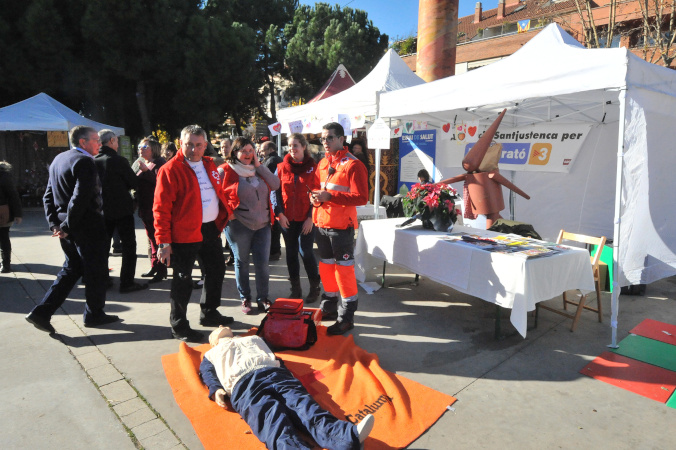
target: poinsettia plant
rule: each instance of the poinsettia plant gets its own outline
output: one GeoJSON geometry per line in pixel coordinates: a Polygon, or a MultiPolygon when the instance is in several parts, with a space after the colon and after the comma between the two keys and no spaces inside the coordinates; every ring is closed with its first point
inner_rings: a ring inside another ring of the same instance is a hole
{"type": "Polygon", "coordinates": [[[422,220],[424,225],[437,222],[448,224],[454,224],[457,220],[458,214],[461,213],[460,208],[459,199],[456,189],[446,184],[430,184],[414,184],[402,201],[405,214],[409,217],[416,216],[422,220]]]}

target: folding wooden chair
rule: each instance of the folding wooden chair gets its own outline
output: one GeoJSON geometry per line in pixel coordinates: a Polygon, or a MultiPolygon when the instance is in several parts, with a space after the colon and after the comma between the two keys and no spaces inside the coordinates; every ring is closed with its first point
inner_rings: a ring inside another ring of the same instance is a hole
{"type": "Polygon", "coordinates": [[[571,328],[571,332],[575,331],[579,319],[583,308],[598,313],[598,321],[602,323],[602,312],[601,289],[599,271],[599,263],[603,247],[607,238],[603,236],[599,238],[585,235],[570,233],[561,230],[556,242],[559,244],[564,240],[584,243],[599,246],[595,256],[591,257],[592,267],[597,297],[597,309],[586,305],[587,295],[582,295],[579,302],[568,300],[566,291],[563,294],[563,309],[567,310],[568,303],[577,307],[575,314],[571,314],[545,305],[537,304],[537,308],[542,308],[564,316],[573,319],[571,328]]]}

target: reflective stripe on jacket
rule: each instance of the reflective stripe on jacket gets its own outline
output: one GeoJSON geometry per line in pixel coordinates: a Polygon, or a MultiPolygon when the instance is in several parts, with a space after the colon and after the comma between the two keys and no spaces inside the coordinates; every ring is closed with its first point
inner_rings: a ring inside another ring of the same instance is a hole
{"type": "Polygon", "coordinates": [[[321,160],[317,168],[317,176],[321,188],[331,192],[331,199],[315,208],[313,214],[313,221],[317,227],[338,229],[357,228],[358,224],[357,219],[356,207],[366,204],[368,200],[368,189],[367,168],[355,156],[348,152],[347,147],[333,155],[329,154],[321,160]],[[336,169],[333,174],[329,174],[330,168],[336,169]]]}

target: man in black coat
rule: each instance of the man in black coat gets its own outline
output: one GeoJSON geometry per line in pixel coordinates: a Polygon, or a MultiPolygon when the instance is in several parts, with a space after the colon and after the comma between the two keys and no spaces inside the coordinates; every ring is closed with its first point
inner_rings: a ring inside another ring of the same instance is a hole
{"type": "MultiPolygon", "coordinates": [[[[262,143],[260,149],[261,156],[264,161],[263,164],[269,169],[272,174],[276,173],[278,163],[283,162],[283,158],[277,154],[275,142],[267,141],[262,143]]],[[[276,220],[272,227],[271,234],[270,261],[276,261],[280,259],[281,255],[281,244],[280,240],[281,234],[281,229],[279,224],[276,220]]]]}
{"type": "Polygon", "coordinates": [[[129,191],[138,187],[138,178],[131,168],[129,161],[117,153],[119,146],[118,138],[112,130],[105,129],[99,132],[102,147],[95,159],[102,185],[103,211],[107,235],[111,240],[115,229],[118,232],[122,246],[122,261],[120,275],[120,293],[129,293],[147,288],[147,283],[141,284],[135,282],[134,278],[137,258],[133,199],[129,191]]]}
{"type": "Polygon", "coordinates": [[[46,216],[53,237],[58,237],[66,259],[55,281],[39,304],[26,316],[26,320],[40,330],[50,333],[56,332],[50,322],[51,317],[62,304],[81,276],[85,284],[86,305],[83,317],[85,327],[104,325],[119,320],[118,316],[105,314],[104,310],[106,295],[106,283],[108,276],[107,254],[110,241],[106,235],[102,208],[101,185],[94,159],[100,149],[100,140],[94,128],[76,125],[70,132],[70,141],[73,148],[56,156],[49,169],[49,180],[43,199],[46,216]]]}

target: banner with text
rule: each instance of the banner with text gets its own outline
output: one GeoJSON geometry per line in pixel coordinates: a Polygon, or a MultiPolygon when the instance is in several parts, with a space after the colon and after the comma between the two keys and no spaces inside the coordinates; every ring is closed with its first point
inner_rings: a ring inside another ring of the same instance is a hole
{"type": "Polygon", "coordinates": [[[436,138],[437,134],[435,130],[423,130],[419,131],[415,131],[411,134],[402,134],[399,141],[399,154],[400,158],[399,171],[399,180],[398,189],[401,189],[402,185],[406,185],[409,190],[413,184],[418,183],[417,173],[422,169],[426,169],[432,180],[438,181],[441,175],[435,170],[436,138]]]}
{"type": "MultiPolygon", "coordinates": [[[[532,125],[518,128],[509,128],[501,126],[495,134],[494,141],[503,145],[499,166],[502,170],[552,172],[568,173],[591,129],[590,125],[564,124],[556,124],[548,123],[532,125]]],[[[461,167],[462,160],[488,126],[480,126],[473,122],[459,125],[444,124],[439,132],[439,144],[437,150],[437,167],[461,167]]]]}

